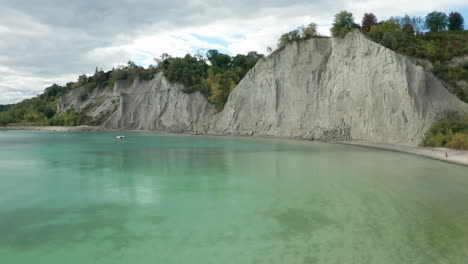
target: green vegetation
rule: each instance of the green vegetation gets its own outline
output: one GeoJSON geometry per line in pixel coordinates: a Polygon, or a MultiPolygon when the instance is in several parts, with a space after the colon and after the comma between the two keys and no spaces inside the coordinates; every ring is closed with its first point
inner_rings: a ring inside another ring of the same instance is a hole
{"type": "MultiPolygon", "coordinates": [[[[91,124],[96,124],[86,117],[86,111],[79,113],[72,110],[57,115],[57,101],[59,97],[67,93],[71,90],[83,86],[83,91],[78,95],[81,100],[86,100],[91,93],[96,89],[108,87],[112,89],[116,80],[127,80],[131,82],[138,77],[141,80],[149,80],[153,78],[155,73],[160,70],[153,66],[146,68],[133,64],[130,60],[126,66],[121,66],[108,72],[96,69],[94,75],[89,77],[84,74],[79,76],[77,82],[70,82],[63,86],[55,84],[49,87],[40,95],[13,105],[0,105],[0,126],[11,125],[48,125],[71,126],[91,124]]],[[[89,107],[93,106],[90,103],[89,107]]]]}
{"type": "MultiPolygon", "coordinates": [[[[379,22],[373,13],[365,13],[362,19],[361,31],[365,33],[373,40],[395,51],[411,57],[426,59],[433,63],[447,61],[454,57],[468,55],[468,31],[463,30],[464,18],[457,12],[451,12],[448,16],[441,12],[433,11],[427,15],[424,19],[420,17],[411,17],[407,15],[400,17],[392,17],[388,20],[379,22]],[[423,32],[424,28],[429,30],[429,32],[423,32]]],[[[354,21],[353,14],[346,11],[342,11],[336,15],[331,29],[332,35],[341,37],[345,35],[354,28],[359,27],[354,21]]]]}
{"type": "Polygon", "coordinates": [[[30,124],[47,125],[49,120],[56,114],[56,99],[60,96],[66,93],[70,89],[69,86],[60,86],[55,84],[45,89],[44,93],[33,98],[25,100],[20,103],[12,105],[2,106],[0,113],[0,127],[10,123],[21,124],[30,124]]]}
{"type": "Polygon", "coordinates": [[[150,81],[158,71],[158,69],[151,65],[147,68],[142,67],[137,65],[131,61],[129,61],[126,66],[120,66],[110,72],[110,75],[108,80],[109,88],[113,89],[115,82],[119,80],[126,80],[131,84],[137,77],[139,80],[150,81]]]}
{"type": "Polygon", "coordinates": [[[445,13],[441,12],[433,11],[426,16],[425,21],[425,27],[432,32],[437,32],[445,30],[447,28],[448,22],[447,16],[445,13]]]}
{"type": "Polygon", "coordinates": [[[21,126],[32,125],[56,125],[73,126],[87,124],[88,122],[87,118],[76,113],[73,109],[59,115],[56,114],[57,101],[58,97],[69,91],[71,86],[60,86],[55,84],[45,89],[44,93],[33,98],[25,100],[17,104],[4,106],[0,112],[0,126],[11,125],[17,125],[21,126]]]}
{"type": "Polygon", "coordinates": [[[411,57],[426,59],[432,62],[449,60],[454,57],[461,56],[468,54],[468,31],[454,31],[432,32],[414,34],[413,26],[410,24],[401,25],[397,20],[384,21],[377,25],[372,26],[368,34],[371,39],[395,51],[411,57]]]}
{"type": "Polygon", "coordinates": [[[464,23],[464,19],[460,13],[456,12],[451,12],[448,17],[448,29],[451,31],[459,31],[464,29],[463,27],[464,23]]]}
{"type": "Polygon", "coordinates": [[[435,123],[426,134],[423,140],[422,146],[433,147],[444,147],[456,149],[468,150],[468,114],[464,115],[465,116],[452,115],[446,118],[435,123]]]}
{"type": "Polygon", "coordinates": [[[184,58],[168,58],[163,61],[160,65],[164,72],[164,76],[171,82],[178,82],[184,86],[184,91],[188,93],[199,91],[204,95],[208,97],[210,94],[210,90],[205,81],[208,75],[207,71],[209,66],[204,59],[187,54],[184,58]]]}
{"type": "Polygon", "coordinates": [[[72,126],[85,125],[89,124],[90,120],[85,116],[78,113],[74,110],[73,109],[69,109],[64,113],[57,115],[53,116],[49,121],[48,119],[47,125],[60,126],[72,126]]]}
{"type": "Polygon", "coordinates": [[[441,64],[440,62],[436,62],[433,67],[432,71],[435,75],[444,80],[450,84],[454,87],[453,93],[461,100],[468,103],[468,92],[461,87],[459,87],[458,82],[468,81],[468,62],[463,63],[455,66],[450,66],[446,64],[441,64]]]}
{"type": "Polygon", "coordinates": [[[323,37],[318,33],[317,29],[318,25],[315,23],[311,23],[307,26],[301,26],[296,29],[282,35],[278,41],[278,50],[280,50],[286,46],[289,43],[297,41],[311,38],[316,37],[323,37]]]}
{"type": "Polygon", "coordinates": [[[257,62],[263,55],[256,52],[250,52],[246,55],[239,54],[233,57],[220,53],[216,50],[209,50],[206,54],[206,58],[199,56],[193,56],[189,54],[182,58],[173,58],[166,55],[159,63],[158,68],[164,72],[164,76],[170,81],[179,83],[184,85],[184,91],[188,93],[199,92],[208,98],[209,101],[215,104],[218,109],[222,109],[227,101],[229,95],[246,74],[257,62]]]}
{"type": "Polygon", "coordinates": [[[332,25],[331,32],[333,36],[339,37],[343,37],[354,28],[359,28],[359,25],[354,22],[354,18],[352,13],[345,11],[341,11],[340,13],[336,14],[332,25]]]}
{"type": "Polygon", "coordinates": [[[169,81],[181,83],[184,87],[184,92],[190,93],[199,91],[220,109],[224,106],[230,93],[245,75],[263,55],[251,51],[246,55],[239,55],[232,57],[214,50],[209,50],[205,57],[188,55],[183,58],[173,58],[164,53],[158,66],[141,67],[130,61],[125,65],[119,66],[108,73],[96,68],[94,76],[79,75],[77,82],[70,82],[63,86],[55,84],[49,87],[40,95],[13,105],[0,105],[0,126],[11,125],[54,125],[65,126],[88,125],[98,125],[113,112],[103,113],[94,120],[86,117],[87,113],[95,107],[98,102],[90,103],[80,114],[73,110],[69,110],[65,113],[57,114],[57,101],[59,97],[78,87],[83,87],[82,92],[78,95],[80,100],[86,100],[95,89],[102,89],[106,87],[113,89],[115,82],[119,80],[125,80],[130,84],[136,79],[148,81],[152,79],[157,72],[163,72],[169,81]]]}
{"type": "Polygon", "coordinates": [[[450,60],[456,57],[468,56],[468,31],[463,31],[463,18],[458,12],[452,12],[448,15],[435,11],[428,14],[425,19],[418,17],[411,17],[407,15],[400,17],[392,17],[385,21],[379,23],[375,23],[377,20],[372,13],[363,15],[361,31],[368,35],[371,39],[397,52],[413,58],[423,59],[432,63],[433,67],[429,67],[436,76],[448,83],[453,87],[452,92],[461,100],[468,103],[468,91],[460,84],[468,82],[468,62],[452,63],[450,60]],[[428,32],[421,32],[424,28],[428,29],[428,32]]]}
{"type": "MultiPolygon", "coordinates": [[[[397,52],[410,57],[427,60],[432,64],[431,70],[438,77],[453,86],[452,92],[461,100],[468,103],[468,91],[462,86],[468,83],[468,62],[463,62],[456,64],[449,62],[452,58],[457,57],[468,56],[468,31],[463,31],[463,17],[457,12],[452,12],[448,15],[435,11],[428,14],[426,18],[405,16],[401,17],[392,17],[385,21],[378,22],[377,17],[372,13],[365,13],[362,19],[361,32],[365,33],[373,40],[397,52]],[[424,28],[431,31],[423,32],[424,28]]],[[[331,30],[332,36],[343,37],[352,30],[360,27],[354,22],[353,13],[342,11],[335,15],[331,30]]],[[[316,24],[312,23],[307,27],[300,27],[281,36],[278,42],[278,50],[280,50],[288,43],[311,37],[319,37],[316,24]]]]}
{"type": "Polygon", "coordinates": [[[88,77],[85,75],[81,75],[78,80],[75,86],[83,86],[85,87],[84,91],[80,94],[80,99],[85,100],[90,93],[96,88],[101,88],[108,87],[111,89],[113,89],[115,82],[119,80],[127,80],[131,83],[137,78],[140,80],[151,80],[154,76],[158,69],[151,65],[147,68],[137,66],[134,62],[130,61],[125,65],[121,65],[117,67],[106,73],[101,70],[100,71],[96,68],[94,76],[88,77]]]}

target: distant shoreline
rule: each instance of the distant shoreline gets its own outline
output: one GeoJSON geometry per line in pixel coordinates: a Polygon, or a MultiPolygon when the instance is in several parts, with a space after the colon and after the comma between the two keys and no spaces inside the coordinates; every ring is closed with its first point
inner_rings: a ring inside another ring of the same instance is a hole
{"type": "MultiPolygon", "coordinates": [[[[443,148],[414,147],[388,143],[381,143],[362,140],[352,140],[348,141],[326,142],[329,143],[334,143],[371,148],[388,151],[392,151],[416,155],[443,161],[460,165],[468,166],[468,151],[458,150],[443,148]],[[444,156],[447,154],[448,157],[444,156]]],[[[99,126],[23,126],[8,126],[4,127],[0,127],[0,130],[23,130],[46,131],[74,132],[87,131],[114,132],[122,131],[123,132],[157,132],[172,133],[165,131],[129,130],[121,130],[105,129],[99,126]]],[[[270,138],[287,139],[300,140],[302,139],[278,137],[247,136],[250,138],[270,138]]],[[[228,135],[226,136],[243,137],[247,137],[245,136],[228,135]]],[[[196,135],[198,134],[185,133],[181,134],[196,135]]],[[[212,135],[206,134],[207,137],[212,135]]]]}
{"type": "Polygon", "coordinates": [[[99,126],[11,126],[1,127],[0,125],[0,130],[25,130],[46,131],[60,131],[64,132],[71,131],[69,132],[88,131],[106,131],[106,130],[99,126]]]}

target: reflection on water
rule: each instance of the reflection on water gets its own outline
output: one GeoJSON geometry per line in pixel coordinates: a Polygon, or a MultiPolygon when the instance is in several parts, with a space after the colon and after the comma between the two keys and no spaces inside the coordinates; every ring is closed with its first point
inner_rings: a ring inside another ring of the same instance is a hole
{"type": "Polygon", "coordinates": [[[467,168],[413,156],[349,146],[283,140],[190,136],[149,133],[129,133],[125,140],[115,140],[113,133],[80,133],[10,131],[0,134],[0,254],[5,263],[60,263],[65,259],[70,263],[384,263],[464,263],[468,257],[468,181],[467,168]]]}

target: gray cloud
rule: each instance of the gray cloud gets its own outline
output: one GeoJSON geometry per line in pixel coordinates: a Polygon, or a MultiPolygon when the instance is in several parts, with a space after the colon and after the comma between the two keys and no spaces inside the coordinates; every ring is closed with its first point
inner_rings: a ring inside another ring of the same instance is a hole
{"type": "MultiPolygon", "coordinates": [[[[175,30],[182,27],[199,25],[225,19],[251,19],[258,15],[270,15],[268,11],[275,8],[279,9],[299,5],[305,5],[305,1],[287,1],[283,0],[271,1],[228,1],[209,0],[177,0],[173,1],[135,0],[96,1],[85,0],[77,1],[47,0],[26,1],[22,0],[10,1],[1,1],[0,8],[0,39],[0,65],[9,70],[0,70],[2,84],[0,84],[0,103],[16,101],[38,93],[45,87],[36,87],[52,80],[61,80],[73,73],[77,75],[81,72],[90,72],[95,66],[111,66],[104,60],[100,65],[96,65],[96,60],[86,55],[95,48],[116,47],[129,44],[139,36],[146,36],[169,30],[175,30]],[[41,79],[37,84],[29,83],[30,89],[20,82],[22,77],[25,82],[41,79]]],[[[131,55],[126,51],[117,52],[99,57],[123,61],[128,60],[131,55]]]]}

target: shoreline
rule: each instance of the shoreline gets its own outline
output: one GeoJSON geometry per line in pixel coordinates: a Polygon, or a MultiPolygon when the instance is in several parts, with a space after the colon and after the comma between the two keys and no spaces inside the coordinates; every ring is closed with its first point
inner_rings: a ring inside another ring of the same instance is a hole
{"type": "Polygon", "coordinates": [[[338,141],[334,143],[346,145],[357,146],[376,149],[387,151],[391,151],[410,154],[428,158],[447,162],[465,166],[468,166],[468,151],[443,148],[420,147],[416,146],[408,146],[389,143],[371,142],[363,140],[352,140],[348,141],[338,141]],[[445,156],[447,153],[447,157],[445,156]]]}
{"type": "MultiPolygon", "coordinates": [[[[377,149],[387,151],[391,151],[415,155],[433,159],[447,162],[465,166],[468,166],[468,151],[443,148],[435,148],[410,146],[388,143],[373,142],[362,140],[351,140],[349,141],[330,141],[324,143],[329,143],[340,144],[363,147],[377,149]],[[445,156],[447,153],[448,157],[445,156]]],[[[14,126],[8,127],[0,127],[0,131],[13,130],[53,131],[64,132],[80,132],[84,131],[107,132],[153,132],[172,133],[174,132],[163,131],[135,130],[105,129],[99,126],[77,126],[73,127],[67,126],[14,126]]],[[[174,133],[178,134],[216,136],[230,136],[246,138],[256,138],[290,139],[292,140],[305,141],[305,139],[295,138],[264,136],[266,137],[258,136],[228,135],[216,135],[189,133],[174,133]]]]}
{"type": "Polygon", "coordinates": [[[0,125],[0,131],[13,130],[23,130],[44,131],[50,131],[69,132],[92,131],[103,131],[101,132],[108,131],[99,126],[89,126],[85,125],[83,126],[9,126],[1,127],[0,125]]]}

